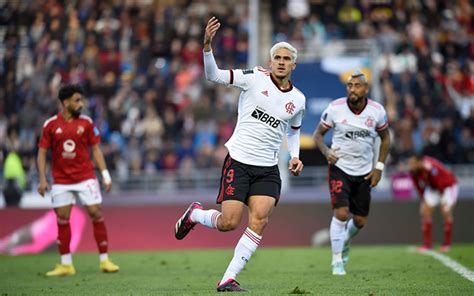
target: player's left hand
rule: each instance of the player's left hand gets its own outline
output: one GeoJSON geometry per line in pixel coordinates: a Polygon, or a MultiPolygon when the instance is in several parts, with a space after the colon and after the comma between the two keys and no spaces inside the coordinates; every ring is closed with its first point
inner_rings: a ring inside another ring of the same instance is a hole
{"type": "Polygon", "coordinates": [[[288,168],[290,172],[293,176],[297,176],[301,175],[302,171],[304,166],[302,162],[299,158],[293,157],[289,162],[289,166],[288,168]]]}
{"type": "Polygon", "coordinates": [[[364,179],[366,180],[370,179],[371,181],[370,187],[376,187],[380,180],[381,179],[382,171],[377,169],[373,169],[364,179]]]}
{"type": "Polygon", "coordinates": [[[110,192],[110,191],[112,187],[112,183],[110,182],[105,182],[103,181],[104,188],[106,192],[110,192]]]}

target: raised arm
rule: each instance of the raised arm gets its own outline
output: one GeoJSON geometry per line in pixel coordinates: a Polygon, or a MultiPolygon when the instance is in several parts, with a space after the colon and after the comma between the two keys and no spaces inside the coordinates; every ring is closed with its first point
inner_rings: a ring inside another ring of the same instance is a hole
{"type": "Polygon", "coordinates": [[[211,52],[212,48],[211,47],[212,40],[216,34],[217,30],[220,28],[220,24],[217,18],[213,17],[208,21],[206,28],[205,27],[204,44],[204,52],[211,52]]]}
{"type": "Polygon", "coordinates": [[[213,55],[211,46],[212,40],[220,26],[219,21],[213,16],[208,22],[205,29],[204,42],[203,54],[205,75],[207,80],[215,82],[220,84],[227,85],[232,84],[232,74],[231,70],[223,70],[219,69],[217,65],[213,55]]]}

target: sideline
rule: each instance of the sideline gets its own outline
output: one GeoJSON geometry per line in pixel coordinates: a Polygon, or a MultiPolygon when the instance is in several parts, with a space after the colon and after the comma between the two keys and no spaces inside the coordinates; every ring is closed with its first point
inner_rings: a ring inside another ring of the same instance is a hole
{"type": "Polygon", "coordinates": [[[415,247],[409,249],[410,252],[415,252],[419,254],[430,256],[442,263],[444,265],[460,275],[468,280],[472,282],[474,282],[474,272],[459,263],[453,259],[447,256],[435,251],[431,250],[429,250],[421,252],[416,251],[415,247]]]}

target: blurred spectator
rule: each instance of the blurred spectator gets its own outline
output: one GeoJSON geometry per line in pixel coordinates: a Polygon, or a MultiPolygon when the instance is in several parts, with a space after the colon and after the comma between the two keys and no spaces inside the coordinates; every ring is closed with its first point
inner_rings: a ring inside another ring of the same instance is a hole
{"type": "MultiPolygon", "coordinates": [[[[203,84],[201,39],[203,25],[209,14],[224,16],[223,29],[226,33],[218,38],[219,45],[215,53],[229,68],[246,65],[248,44],[248,15],[246,3],[230,3],[226,1],[120,1],[106,2],[94,0],[70,3],[58,1],[38,0],[29,5],[25,3],[2,2],[2,23],[8,24],[2,42],[0,94],[5,98],[0,105],[0,143],[3,153],[7,141],[20,141],[19,153],[25,164],[34,165],[34,157],[41,124],[49,116],[57,112],[56,92],[60,83],[80,83],[85,89],[89,104],[85,112],[97,122],[103,137],[104,155],[111,168],[124,178],[129,174],[138,175],[144,170],[153,175],[160,169],[176,170],[184,158],[187,162],[186,167],[196,166],[196,157],[201,146],[183,146],[181,151],[190,150],[178,156],[181,139],[186,136],[186,143],[200,139],[214,147],[219,136],[216,121],[213,117],[213,104],[225,105],[222,100],[228,101],[228,96],[210,98],[207,89],[203,84]],[[14,132],[18,136],[14,139],[8,136],[14,132]]],[[[236,104],[220,111],[227,113],[223,118],[233,118],[236,111],[236,104]]],[[[212,162],[203,161],[200,165],[213,166],[212,162]]],[[[226,126],[234,122],[228,119],[221,123],[226,126]]],[[[232,93],[231,98],[236,102],[236,96],[232,93]]]]}
{"type": "Polygon", "coordinates": [[[310,7],[309,17],[294,16],[289,9],[280,8],[292,4],[291,0],[279,0],[272,5],[272,18],[274,25],[273,38],[279,41],[284,40],[298,44],[300,56],[312,57],[317,52],[326,52],[317,48],[313,38],[324,38],[321,46],[329,48],[331,53],[337,50],[331,41],[342,39],[374,39],[382,53],[374,62],[380,73],[380,80],[383,93],[380,99],[386,108],[390,123],[397,139],[391,152],[393,163],[414,152],[428,154],[448,163],[472,163],[472,143],[473,131],[466,127],[474,107],[474,42],[472,25],[474,20],[472,1],[459,1],[451,2],[430,0],[424,1],[379,1],[361,0],[329,1],[325,0],[309,1],[310,7]],[[301,34],[306,38],[300,39],[301,34]]]}
{"type": "MultiPolygon", "coordinates": [[[[42,121],[58,111],[57,90],[63,82],[80,83],[85,89],[89,104],[86,112],[96,121],[102,134],[105,157],[110,167],[123,179],[144,171],[154,175],[165,164],[175,170],[220,166],[213,158],[220,154],[220,146],[232,129],[237,108],[237,96],[234,90],[223,87],[211,88],[203,81],[201,43],[202,29],[210,14],[222,19],[222,34],[216,37],[215,58],[226,68],[245,68],[247,63],[249,17],[247,2],[218,0],[188,1],[78,1],[72,2],[39,0],[35,1],[2,1],[0,20],[6,26],[2,35],[0,65],[0,104],[0,147],[4,155],[7,141],[20,141],[19,154],[28,173],[34,166],[34,157],[42,121]],[[166,141],[171,141],[174,149],[166,151],[166,141]],[[9,138],[13,130],[18,138],[9,138]]],[[[392,153],[393,161],[410,152],[424,152],[439,158],[442,162],[474,163],[473,123],[474,95],[474,65],[473,10],[471,1],[386,1],[352,0],[338,1],[276,0],[270,2],[273,42],[286,40],[297,45],[301,56],[324,52],[323,47],[336,51],[335,42],[340,39],[374,39],[383,54],[375,62],[379,69],[384,103],[393,129],[400,141],[396,141],[392,153]]]]}
{"type": "Polygon", "coordinates": [[[25,173],[20,156],[16,152],[17,146],[16,149],[11,150],[7,155],[4,165],[4,177],[3,194],[5,201],[7,207],[16,207],[19,205],[26,183],[26,177],[25,173]]]}

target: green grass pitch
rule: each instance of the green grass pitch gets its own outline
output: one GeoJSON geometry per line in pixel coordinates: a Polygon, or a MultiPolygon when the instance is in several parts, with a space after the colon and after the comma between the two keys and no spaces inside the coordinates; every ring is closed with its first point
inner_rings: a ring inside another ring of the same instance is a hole
{"type": "MultiPolygon", "coordinates": [[[[319,248],[260,248],[237,279],[243,286],[250,289],[252,295],[292,295],[296,294],[323,295],[474,295],[474,283],[464,278],[432,257],[409,251],[408,246],[363,246],[353,245],[346,276],[332,276],[330,268],[331,253],[329,247],[319,248]]],[[[99,272],[97,254],[76,254],[73,258],[77,272],[75,276],[60,278],[48,278],[43,275],[59,261],[58,255],[53,253],[16,257],[0,256],[0,295],[177,295],[215,295],[215,283],[220,279],[233,254],[233,250],[200,250],[112,253],[111,258],[122,268],[118,274],[103,274],[99,272]]],[[[447,255],[470,270],[474,270],[474,244],[455,245],[447,255]]]]}

